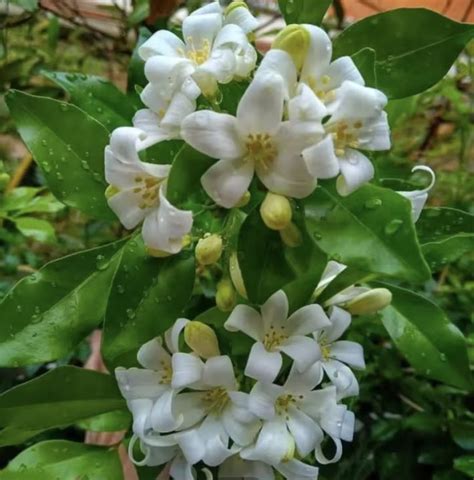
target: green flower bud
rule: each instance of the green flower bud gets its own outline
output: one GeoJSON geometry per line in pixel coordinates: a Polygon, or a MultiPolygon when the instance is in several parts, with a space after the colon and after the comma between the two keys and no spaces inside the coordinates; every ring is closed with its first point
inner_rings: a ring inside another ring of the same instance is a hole
{"type": "Polygon", "coordinates": [[[387,288],[376,288],[357,296],[345,304],[344,308],[354,315],[373,314],[389,305],[392,300],[392,294],[387,288]]]}
{"type": "Polygon", "coordinates": [[[205,359],[221,355],[220,353],[217,336],[211,327],[199,321],[191,321],[186,324],[184,331],[184,338],[185,342],[196,354],[205,359]]]}
{"type": "Polygon", "coordinates": [[[272,44],[272,48],[286,51],[292,58],[297,69],[301,70],[307,55],[311,39],[310,34],[304,26],[296,24],[292,24],[283,29],[277,36],[272,44]]]}
{"type": "Polygon", "coordinates": [[[114,186],[114,185],[110,185],[106,188],[105,193],[105,197],[108,199],[112,198],[115,195],[120,192],[120,189],[114,186]]]}
{"type": "Polygon", "coordinates": [[[212,234],[204,237],[199,240],[195,249],[195,253],[197,261],[202,265],[211,265],[215,263],[220,259],[222,252],[223,248],[223,244],[221,236],[216,234],[212,234]]]}
{"type": "Polygon", "coordinates": [[[292,217],[292,211],[290,202],[286,197],[268,192],[260,208],[261,217],[268,228],[275,230],[283,230],[290,224],[292,217]]]}
{"type": "Polygon", "coordinates": [[[1,173],[0,174],[0,191],[2,191],[6,188],[9,183],[11,178],[9,174],[4,172],[3,172],[1,173]]]}
{"type": "Polygon", "coordinates": [[[226,312],[231,311],[234,307],[236,303],[236,292],[234,288],[230,279],[227,278],[220,281],[217,286],[216,299],[216,304],[219,310],[226,312]]]}
{"type": "Polygon", "coordinates": [[[298,246],[302,244],[302,235],[299,229],[295,224],[291,222],[287,227],[280,231],[280,235],[283,243],[289,247],[293,248],[298,246]]]}
{"type": "Polygon", "coordinates": [[[247,191],[238,202],[235,206],[236,208],[240,208],[245,206],[249,203],[251,196],[250,192],[248,191],[247,191]]]}
{"type": "Polygon", "coordinates": [[[229,270],[231,279],[234,286],[237,291],[240,295],[246,299],[248,298],[245,286],[239,264],[238,259],[237,252],[233,252],[230,257],[229,262],[229,270]]]}
{"type": "Polygon", "coordinates": [[[224,16],[226,16],[236,9],[242,7],[248,9],[248,8],[247,4],[243,1],[232,1],[226,8],[224,12],[224,16]]]}

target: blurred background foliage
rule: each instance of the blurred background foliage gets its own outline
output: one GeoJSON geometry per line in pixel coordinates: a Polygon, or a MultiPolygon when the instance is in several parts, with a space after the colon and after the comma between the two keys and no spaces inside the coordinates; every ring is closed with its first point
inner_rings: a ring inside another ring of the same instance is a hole
{"type": "MultiPolygon", "coordinates": [[[[59,203],[45,188],[43,179],[15,130],[3,98],[8,89],[13,88],[36,94],[64,98],[64,92],[44,75],[44,70],[101,75],[122,89],[126,88],[127,70],[140,25],[147,24],[152,30],[165,25],[177,1],[150,2],[138,0],[127,10],[119,1],[97,7],[93,2],[18,1],[0,1],[0,299],[20,277],[34,271],[51,259],[111,241],[124,234],[118,224],[91,220],[82,214],[59,203]]],[[[365,345],[368,369],[360,375],[361,395],[351,406],[359,417],[358,434],[353,444],[348,447],[341,463],[321,470],[323,478],[335,480],[406,479],[460,480],[474,476],[474,401],[466,392],[428,380],[415,374],[392,344],[378,317],[366,317],[355,322],[350,335],[365,345]]],[[[424,164],[432,166],[438,178],[429,198],[430,206],[448,206],[474,213],[474,86],[473,82],[474,46],[472,41],[445,79],[425,93],[404,99],[391,101],[388,107],[393,134],[393,151],[375,157],[378,179],[384,183],[421,188],[426,184],[426,174],[409,175],[413,165],[424,164]]],[[[468,338],[471,363],[474,364],[474,251],[435,267],[432,280],[420,291],[442,307],[468,338]]],[[[2,369],[0,379],[1,391],[45,371],[51,365],[40,365],[24,369],[2,369]]],[[[325,26],[336,33],[339,27],[349,22],[340,3],[335,1],[335,12],[325,20],[325,26]]],[[[91,351],[85,343],[59,363],[83,365],[91,351]]],[[[22,446],[0,448],[0,468],[27,445],[39,441],[37,437],[22,446]]],[[[271,2],[260,2],[258,7],[266,16],[266,31],[271,31],[276,16],[271,2]]],[[[80,441],[84,435],[84,425],[61,432],[61,437],[80,441]]],[[[189,0],[187,5],[191,10],[200,4],[198,0],[189,0]]],[[[55,433],[49,432],[40,439],[55,438],[55,433]]]]}

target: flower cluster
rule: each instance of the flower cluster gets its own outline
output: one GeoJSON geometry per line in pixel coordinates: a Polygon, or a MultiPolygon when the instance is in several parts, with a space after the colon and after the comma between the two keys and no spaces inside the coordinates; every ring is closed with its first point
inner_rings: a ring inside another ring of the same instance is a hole
{"type": "MultiPolygon", "coordinates": [[[[177,480],[191,480],[195,478],[195,467],[201,467],[209,479],[213,477],[210,468],[218,467],[218,478],[273,479],[275,470],[288,479],[315,479],[318,475],[318,464],[337,462],[342,454],[342,441],[351,441],[354,433],[355,417],[340,400],[358,394],[359,386],[352,369],[365,368],[362,347],[357,343],[340,339],[351,323],[351,313],[372,313],[391,302],[390,293],[384,289],[371,290],[349,287],[324,303],[324,307],[316,303],[304,306],[290,315],[287,297],[283,290],[276,291],[258,310],[243,304],[236,306],[222,326],[233,342],[233,332],[240,331],[254,341],[247,358],[233,362],[230,356],[221,353],[217,336],[213,329],[198,321],[180,319],[164,334],[164,340],[156,338],[143,345],[138,353],[138,360],[143,368],[117,369],[116,374],[121,391],[133,415],[133,438],[130,444],[130,457],[139,465],[157,466],[169,463],[171,477],[177,480]],[[323,450],[323,442],[327,437],[334,443],[334,453],[330,459],[323,450]],[[135,447],[138,440],[143,458],[138,459],[135,447]]],[[[330,261],[315,294],[316,298],[345,266],[330,261]]]]}

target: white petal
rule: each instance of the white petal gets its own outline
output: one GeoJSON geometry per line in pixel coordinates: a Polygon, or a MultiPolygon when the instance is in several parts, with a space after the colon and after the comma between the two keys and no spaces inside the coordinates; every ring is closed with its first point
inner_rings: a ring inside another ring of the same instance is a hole
{"type": "Polygon", "coordinates": [[[234,309],[224,324],[225,329],[231,332],[241,331],[256,341],[263,341],[263,321],[260,314],[255,309],[243,304],[239,304],[234,309]]]}
{"type": "Polygon", "coordinates": [[[195,10],[191,13],[191,16],[195,16],[205,14],[212,13],[216,13],[221,14],[223,9],[220,4],[219,1],[214,1],[199,8],[195,10]]]}
{"type": "Polygon", "coordinates": [[[318,294],[320,294],[326,286],[330,284],[339,274],[347,268],[347,266],[332,260],[330,260],[327,264],[324,270],[317,288],[318,294]]]}
{"type": "Polygon", "coordinates": [[[331,135],[327,135],[324,139],[305,149],[302,154],[309,172],[316,178],[326,179],[335,177],[340,171],[339,160],[335,154],[334,147],[333,138],[331,135]]]}
{"type": "Polygon", "coordinates": [[[327,375],[333,384],[337,389],[339,399],[340,398],[344,398],[352,396],[357,396],[359,393],[359,385],[357,379],[351,369],[339,361],[330,359],[330,360],[323,362],[323,367],[327,375]]]}
{"type": "Polygon", "coordinates": [[[245,370],[245,375],[260,381],[270,383],[277,377],[282,365],[282,358],[280,352],[268,352],[265,348],[262,343],[258,342],[252,346],[245,370]]]}
{"type": "Polygon", "coordinates": [[[262,419],[269,420],[275,417],[275,401],[283,392],[282,387],[274,384],[261,382],[259,381],[253,387],[249,395],[249,408],[252,413],[262,419]]]}
{"type": "Polygon", "coordinates": [[[350,325],[351,323],[351,317],[350,313],[336,306],[331,308],[330,316],[331,326],[324,329],[324,338],[327,343],[332,343],[336,340],[340,338],[350,325]]]}
{"type": "Polygon", "coordinates": [[[155,431],[164,433],[173,431],[180,427],[183,421],[183,415],[178,413],[175,416],[175,412],[173,408],[173,403],[176,392],[170,389],[162,395],[160,397],[156,402],[153,407],[150,418],[152,427],[155,431]]]}
{"type": "Polygon", "coordinates": [[[284,84],[282,78],[276,74],[263,74],[256,76],[240,100],[237,110],[237,122],[239,131],[244,137],[250,134],[255,134],[259,133],[272,135],[276,133],[280,125],[283,113],[284,93],[284,84]]]}
{"type": "Polygon", "coordinates": [[[257,28],[259,24],[258,20],[251,13],[248,8],[244,7],[238,7],[233,9],[225,16],[225,24],[234,24],[238,26],[247,34],[251,32],[257,28]]]}
{"type": "Polygon", "coordinates": [[[171,358],[169,354],[163,347],[160,338],[154,338],[148,342],[143,345],[139,350],[137,354],[137,359],[140,364],[145,368],[158,371],[162,370],[165,365],[170,365],[171,358]]]}
{"type": "Polygon", "coordinates": [[[288,317],[289,305],[286,293],[282,290],[279,290],[271,295],[261,307],[261,312],[265,331],[269,330],[271,326],[280,327],[284,326],[288,317]]]}
{"type": "Polygon", "coordinates": [[[331,436],[335,438],[339,438],[346,441],[352,441],[354,432],[355,422],[355,417],[353,412],[349,411],[345,405],[335,405],[323,413],[321,421],[321,427],[331,436]]]}
{"type": "Polygon", "coordinates": [[[184,140],[194,148],[203,153],[214,158],[221,159],[234,159],[244,156],[244,150],[237,131],[235,117],[227,114],[218,113],[206,110],[202,110],[191,114],[183,121],[181,134],[184,140]]]}
{"type": "Polygon", "coordinates": [[[224,48],[228,48],[237,49],[246,47],[249,43],[248,39],[245,33],[239,26],[232,24],[227,24],[220,30],[216,37],[213,45],[214,49],[224,48]]]}
{"type": "Polygon", "coordinates": [[[336,405],[337,399],[337,389],[333,386],[320,389],[304,394],[304,398],[300,405],[301,410],[305,412],[306,414],[319,423],[321,423],[326,411],[336,405]]]}
{"type": "Polygon", "coordinates": [[[179,430],[184,430],[193,427],[203,419],[207,413],[206,405],[203,399],[204,392],[189,392],[187,393],[179,393],[174,400],[174,408],[176,412],[180,412],[183,417],[183,421],[179,430]]]}
{"type": "Polygon", "coordinates": [[[297,76],[296,68],[290,55],[286,51],[275,49],[271,49],[264,57],[255,75],[263,75],[271,73],[280,75],[284,82],[284,86],[285,98],[288,99],[292,97],[296,88],[297,76]]]}
{"type": "Polygon", "coordinates": [[[320,445],[317,447],[315,453],[316,459],[320,464],[325,465],[335,463],[339,461],[342,456],[342,444],[340,440],[336,438],[331,437],[336,447],[335,452],[332,458],[328,459],[325,455],[322,450],[322,446],[320,445]]]}
{"type": "Polygon", "coordinates": [[[363,348],[361,345],[355,342],[347,341],[339,341],[331,344],[331,357],[336,359],[353,367],[359,369],[364,369],[365,367],[363,348]]]}
{"type": "Polygon", "coordinates": [[[160,95],[169,100],[175,92],[180,88],[185,79],[194,71],[194,67],[189,60],[183,58],[162,56],[152,56],[145,64],[145,77],[157,88],[159,88],[160,95]]]}
{"type": "Polygon", "coordinates": [[[319,470],[318,468],[304,463],[298,460],[293,459],[288,462],[278,464],[275,467],[286,479],[291,480],[315,480],[318,478],[319,470]]]}
{"type": "Polygon", "coordinates": [[[153,34],[151,37],[140,46],[138,51],[140,56],[143,60],[147,60],[155,55],[176,56],[182,56],[184,52],[184,44],[176,35],[167,30],[163,29],[153,34]]]}
{"type": "Polygon", "coordinates": [[[116,378],[123,397],[127,400],[146,398],[155,398],[161,395],[168,387],[168,386],[160,384],[161,379],[161,375],[153,370],[148,370],[136,368],[125,369],[121,368],[117,368],[115,371],[116,378]]]}
{"type": "Polygon", "coordinates": [[[303,336],[291,336],[278,349],[294,360],[296,368],[301,372],[304,371],[317,361],[320,357],[320,349],[313,339],[303,336]]]}
{"type": "Polygon", "coordinates": [[[344,81],[351,81],[364,86],[364,80],[358,69],[350,56],[345,56],[337,59],[331,63],[325,73],[330,79],[326,89],[332,90],[341,86],[344,81]]]}
{"type": "Polygon", "coordinates": [[[313,25],[304,24],[304,26],[310,34],[310,44],[306,58],[303,65],[301,76],[303,80],[312,76],[318,77],[325,72],[329,65],[332,54],[332,43],[326,32],[322,29],[313,25]]]}
{"type": "Polygon", "coordinates": [[[136,113],[133,119],[133,126],[140,129],[146,134],[146,138],[139,143],[138,149],[141,150],[145,149],[161,141],[173,138],[173,132],[160,126],[161,119],[151,110],[147,109],[142,109],[136,113]]]}
{"type": "Polygon", "coordinates": [[[164,91],[159,85],[155,85],[148,83],[144,88],[140,94],[140,98],[143,104],[160,116],[163,116],[169,106],[170,102],[170,97],[172,96],[169,91],[164,91]]]}
{"type": "Polygon", "coordinates": [[[259,421],[256,419],[252,422],[247,423],[239,421],[240,420],[233,415],[233,408],[228,408],[222,415],[222,421],[227,433],[232,440],[240,446],[246,446],[253,442],[261,426],[259,421]]]}
{"type": "Polygon", "coordinates": [[[141,196],[134,192],[132,188],[120,191],[107,200],[109,206],[117,216],[122,224],[127,229],[133,229],[143,220],[149,211],[139,208],[141,201],[141,196]]]}
{"type": "Polygon", "coordinates": [[[324,435],[318,424],[314,422],[311,418],[301,411],[294,407],[290,407],[288,411],[287,420],[287,425],[289,430],[294,437],[298,453],[302,458],[306,457],[322,440],[324,435]]]}
{"type": "Polygon", "coordinates": [[[337,191],[342,196],[346,196],[358,189],[358,188],[372,179],[374,175],[374,168],[370,160],[364,154],[352,149],[346,149],[344,156],[339,158],[341,173],[337,180],[337,191]]]}
{"type": "Polygon", "coordinates": [[[267,465],[262,462],[252,461],[248,461],[241,459],[237,454],[225,461],[219,469],[218,478],[220,480],[242,479],[255,480],[274,480],[274,474],[271,466],[267,465]]]}
{"type": "Polygon", "coordinates": [[[149,424],[149,419],[151,411],[153,405],[153,401],[148,399],[132,399],[127,402],[127,405],[133,417],[133,432],[141,438],[145,436],[145,431],[152,427],[150,423],[149,424]]]}
{"type": "Polygon", "coordinates": [[[204,366],[203,362],[199,358],[192,354],[182,353],[179,352],[172,355],[172,367],[173,371],[172,380],[172,388],[177,389],[184,388],[193,384],[201,380],[204,366]]]}
{"type": "Polygon", "coordinates": [[[195,111],[196,107],[196,103],[195,99],[189,97],[181,92],[177,92],[171,100],[167,110],[161,121],[161,125],[165,128],[174,132],[175,128],[179,137],[179,130],[183,121],[187,116],[195,111]]]}
{"type": "Polygon", "coordinates": [[[192,465],[190,465],[182,455],[177,455],[170,467],[170,476],[175,480],[196,480],[196,476],[193,470],[192,465]]]}
{"type": "Polygon", "coordinates": [[[321,101],[308,86],[304,84],[299,84],[297,95],[292,98],[288,103],[288,112],[290,121],[312,121],[321,122],[324,117],[328,114],[325,106],[321,101]]]}
{"type": "Polygon", "coordinates": [[[239,160],[221,160],[212,165],[201,178],[201,184],[206,192],[217,204],[226,208],[231,208],[235,206],[246,192],[252,180],[254,171],[252,163],[239,160]]]}
{"type": "Polygon", "coordinates": [[[183,21],[182,30],[184,40],[188,51],[194,51],[210,49],[211,48],[215,38],[222,26],[222,15],[218,13],[206,13],[199,15],[193,15],[189,16],[183,21]]]}
{"type": "Polygon", "coordinates": [[[164,335],[167,348],[171,353],[175,353],[179,351],[179,339],[182,332],[189,321],[184,318],[178,318],[172,327],[167,330],[164,335]]]}
{"type": "Polygon", "coordinates": [[[406,198],[411,202],[412,206],[412,218],[415,223],[419,218],[428,198],[428,192],[421,192],[417,190],[415,191],[402,191],[396,192],[406,198]]]}
{"type": "Polygon", "coordinates": [[[294,364],[291,369],[284,386],[285,391],[292,393],[292,394],[303,395],[313,390],[322,381],[323,375],[323,370],[320,361],[317,361],[303,372],[299,372],[294,364]]]}
{"type": "Polygon", "coordinates": [[[146,464],[149,467],[162,465],[172,460],[175,456],[177,451],[176,447],[151,447],[147,445],[149,455],[146,464]]]}
{"type": "Polygon", "coordinates": [[[186,460],[189,464],[193,465],[201,460],[204,456],[206,452],[206,445],[202,441],[197,429],[193,429],[184,432],[178,433],[175,437],[179,445],[186,460]]]}
{"type": "Polygon", "coordinates": [[[255,68],[257,62],[258,56],[256,51],[254,47],[249,43],[246,47],[235,53],[236,66],[234,74],[235,78],[245,78],[249,77],[252,72],[255,68]]]}
{"type": "Polygon", "coordinates": [[[294,312],[287,320],[287,328],[291,335],[307,335],[331,325],[331,323],[328,317],[320,305],[316,304],[312,304],[303,307],[294,312]]]}
{"type": "Polygon", "coordinates": [[[227,447],[228,440],[217,436],[212,436],[209,440],[206,445],[206,453],[202,461],[208,466],[215,467],[221,464],[228,458],[235,454],[239,450],[235,445],[230,448],[227,447]]]}
{"type": "Polygon", "coordinates": [[[232,362],[228,356],[216,356],[208,359],[204,366],[202,381],[207,385],[214,387],[223,387],[230,390],[236,389],[236,382],[232,362]]]}
{"type": "Polygon", "coordinates": [[[228,83],[233,79],[236,68],[236,61],[234,53],[232,52],[230,48],[219,48],[213,50],[207,61],[197,67],[193,77],[197,84],[201,86],[202,91],[206,91],[208,86],[214,81],[221,83],[228,83]]]}
{"type": "Polygon", "coordinates": [[[390,149],[391,144],[390,135],[390,129],[389,127],[387,113],[383,111],[378,115],[369,121],[365,122],[362,128],[359,129],[358,134],[358,138],[359,146],[361,149],[377,151],[386,150],[390,149]]]}

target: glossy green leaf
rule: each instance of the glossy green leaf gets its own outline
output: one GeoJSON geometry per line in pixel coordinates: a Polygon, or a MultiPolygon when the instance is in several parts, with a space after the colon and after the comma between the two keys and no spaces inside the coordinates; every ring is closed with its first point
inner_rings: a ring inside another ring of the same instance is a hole
{"type": "Polygon", "coordinates": [[[430,271],[421,253],[411,215],[411,205],[409,201],[391,190],[371,185],[365,185],[347,197],[339,196],[331,186],[318,187],[312,195],[303,201],[306,212],[308,229],[321,249],[334,259],[364,272],[391,276],[408,281],[421,282],[430,278],[430,271]]]}
{"type": "Polygon", "coordinates": [[[110,371],[119,366],[127,367],[136,364],[136,353],[141,345],[152,338],[161,334],[174,323],[189,300],[194,284],[194,275],[195,271],[194,258],[187,252],[165,258],[154,258],[147,254],[143,241],[139,238],[134,238],[124,247],[117,270],[114,276],[107,307],[102,352],[110,371]]]}
{"type": "Polygon", "coordinates": [[[455,459],[454,464],[454,468],[459,471],[465,474],[469,477],[474,477],[474,455],[469,455],[471,456],[466,456],[460,457],[455,459]]]}
{"type": "Polygon", "coordinates": [[[439,307],[425,298],[417,294],[401,288],[382,284],[391,291],[393,295],[392,304],[384,309],[381,313],[383,323],[395,344],[401,352],[418,373],[451,385],[468,390],[472,389],[472,380],[470,372],[465,338],[456,326],[450,321],[439,307]]]}
{"type": "Polygon", "coordinates": [[[300,23],[308,23],[316,25],[320,25],[326,13],[332,2],[332,0],[278,0],[280,10],[287,24],[300,23]]]}
{"type": "Polygon", "coordinates": [[[372,48],[376,53],[376,74],[378,87],[390,98],[402,98],[424,91],[439,81],[448,71],[464,47],[474,35],[474,25],[459,23],[430,10],[418,8],[403,8],[382,13],[365,18],[352,25],[339,35],[334,42],[334,56],[352,55],[366,47],[372,48]]]}
{"type": "Polygon", "coordinates": [[[448,263],[455,261],[464,254],[474,250],[474,215],[452,208],[427,208],[422,213],[416,225],[422,247],[423,252],[427,260],[433,268],[438,268],[448,263]]]}
{"type": "Polygon", "coordinates": [[[77,423],[78,426],[84,430],[96,432],[115,432],[127,430],[131,424],[132,418],[130,413],[127,409],[117,410],[118,411],[109,412],[83,420],[77,423]]]}
{"type": "Polygon", "coordinates": [[[31,238],[39,242],[44,243],[53,243],[56,241],[56,237],[54,228],[51,223],[45,220],[40,219],[32,217],[25,217],[27,216],[14,219],[15,227],[25,236],[31,238]]]}
{"type": "Polygon", "coordinates": [[[290,300],[292,310],[307,302],[314,290],[326,265],[326,257],[316,245],[309,235],[299,225],[302,236],[302,244],[295,248],[288,247],[282,242],[279,232],[268,229],[263,222],[258,208],[251,212],[244,222],[240,230],[238,245],[238,258],[249,300],[256,303],[261,304],[273,293],[279,289],[285,287],[290,300]]]}
{"type": "Polygon", "coordinates": [[[144,27],[140,27],[138,39],[136,44],[132,55],[130,61],[128,68],[128,82],[127,89],[131,94],[135,94],[135,90],[136,86],[144,87],[148,82],[144,74],[144,61],[140,57],[138,53],[138,49],[152,34],[148,28],[144,27]]]}
{"type": "Polygon", "coordinates": [[[96,119],[110,131],[122,126],[128,126],[132,125],[132,119],[136,111],[133,104],[130,99],[113,84],[101,77],[91,75],[57,72],[45,72],[44,74],[50,79],[66,90],[70,97],[70,102],[76,105],[92,117],[96,119]]]}
{"type": "Polygon", "coordinates": [[[67,256],[47,264],[36,273],[23,279],[8,293],[0,304],[0,366],[17,366],[45,362],[60,358],[69,352],[93,329],[101,322],[104,316],[111,281],[119,260],[120,248],[123,242],[116,243],[67,256]]]}
{"type": "Polygon", "coordinates": [[[35,96],[17,91],[10,91],[6,98],[9,109],[20,134],[42,171],[53,194],[64,203],[81,211],[95,218],[111,219],[115,218],[108,206],[104,194],[106,183],[104,179],[104,149],[108,142],[108,132],[100,123],[75,106],[44,97],[35,96]]]}
{"type": "Polygon", "coordinates": [[[4,447],[9,446],[21,444],[41,433],[43,431],[42,429],[36,430],[20,429],[13,427],[7,427],[0,430],[0,447],[4,447]]]}
{"type": "Polygon", "coordinates": [[[356,65],[363,77],[367,86],[377,88],[378,84],[377,81],[376,58],[376,51],[372,48],[364,48],[359,51],[353,54],[352,55],[352,59],[356,65]]]}
{"type": "Polygon", "coordinates": [[[470,421],[453,420],[455,421],[450,422],[450,432],[453,439],[455,443],[465,450],[474,451],[474,422],[470,421]]]}
{"type": "Polygon", "coordinates": [[[13,388],[0,395],[0,426],[29,430],[44,430],[69,425],[92,416],[124,408],[125,404],[113,376],[89,370],[70,366],[63,366],[55,369],[41,376],[13,388]]]}
{"type": "Polygon", "coordinates": [[[20,7],[29,12],[32,12],[38,9],[38,0],[9,0],[10,4],[19,6],[20,7]]]}
{"type": "Polygon", "coordinates": [[[62,440],[52,440],[39,443],[23,451],[8,464],[7,468],[0,473],[0,480],[27,480],[31,479],[42,480],[77,480],[81,479],[94,480],[119,480],[123,479],[122,465],[119,457],[117,448],[111,448],[89,445],[62,440]]]}

